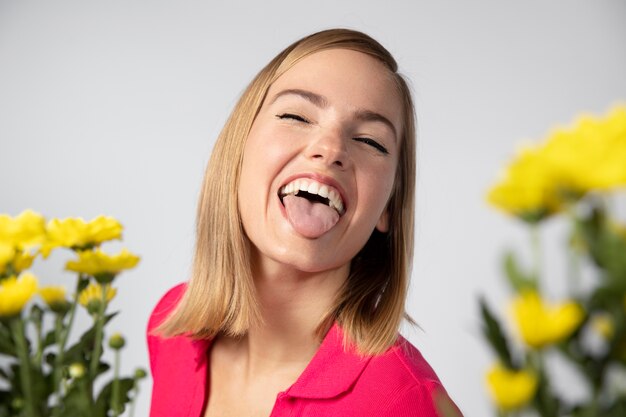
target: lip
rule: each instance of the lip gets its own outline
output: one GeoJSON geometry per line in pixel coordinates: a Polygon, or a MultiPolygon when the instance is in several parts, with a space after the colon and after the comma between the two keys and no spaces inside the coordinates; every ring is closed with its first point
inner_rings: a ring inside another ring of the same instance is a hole
{"type": "Polygon", "coordinates": [[[280,185],[276,194],[278,195],[280,189],[289,183],[297,179],[302,178],[306,178],[314,180],[318,182],[332,187],[336,189],[339,193],[344,206],[344,215],[347,211],[349,206],[349,201],[347,200],[345,192],[342,186],[336,180],[331,177],[322,174],[314,173],[303,173],[299,174],[295,174],[285,179],[280,185]]]}

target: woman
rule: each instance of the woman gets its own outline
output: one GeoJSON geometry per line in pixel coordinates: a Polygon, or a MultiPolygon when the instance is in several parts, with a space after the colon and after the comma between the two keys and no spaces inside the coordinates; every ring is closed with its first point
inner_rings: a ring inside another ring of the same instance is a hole
{"type": "Polygon", "coordinates": [[[456,411],[433,371],[415,348],[397,334],[403,316],[413,249],[415,153],[414,111],[409,89],[389,52],[369,36],[350,30],[339,29],[320,32],[299,40],[280,53],[254,79],[243,94],[217,140],[205,174],[198,210],[196,250],[192,275],[188,283],[173,288],[160,300],[148,324],[148,341],[154,381],[151,416],[436,416],[438,409],[456,411]]]}

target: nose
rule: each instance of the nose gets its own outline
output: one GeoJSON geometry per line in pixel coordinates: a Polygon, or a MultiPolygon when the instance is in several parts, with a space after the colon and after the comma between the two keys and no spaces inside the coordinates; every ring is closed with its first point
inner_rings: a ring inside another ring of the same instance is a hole
{"type": "Polygon", "coordinates": [[[307,158],[316,161],[325,165],[343,170],[347,169],[350,164],[350,158],[346,146],[345,139],[342,133],[338,131],[326,131],[320,133],[306,149],[306,154],[307,158]]]}

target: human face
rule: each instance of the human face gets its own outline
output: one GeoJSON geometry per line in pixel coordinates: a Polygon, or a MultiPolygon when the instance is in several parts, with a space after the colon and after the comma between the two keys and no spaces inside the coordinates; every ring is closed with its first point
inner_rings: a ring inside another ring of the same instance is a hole
{"type": "Polygon", "coordinates": [[[398,160],[402,105],[389,71],[377,60],[363,53],[344,49],[332,49],[314,53],[302,59],[278,78],[271,86],[249,133],[245,147],[238,192],[238,204],[245,233],[250,240],[254,259],[263,265],[286,266],[305,272],[319,272],[342,268],[347,271],[351,260],[364,245],[375,228],[385,232],[388,227],[386,208],[393,186],[398,160]],[[294,180],[328,188],[333,208],[292,196],[283,196],[294,180]]]}

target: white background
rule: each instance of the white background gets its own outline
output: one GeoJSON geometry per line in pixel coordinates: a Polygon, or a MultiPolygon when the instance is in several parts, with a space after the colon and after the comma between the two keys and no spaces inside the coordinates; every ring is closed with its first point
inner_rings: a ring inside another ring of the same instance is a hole
{"type": "MultiPolygon", "coordinates": [[[[290,42],[314,31],[334,27],[350,27],[374,36],[393,53],[414,88],[420,134],[416,258],[408,310],[424,329],[405,332],[435,368],[450,393],[467,416],[489,416],[490,407],[483,385],[483,374],[493,358],[480,336],[476,296],[484,293],[502,312],[508,295],[500,276],[499,257],[505,245],[525,249],[528,238],[520,225],[486,206],[484,194],[521,139],[540,139],[554,124],[568,124],[583,111],[603,113],[615,102],[626,99],[626,3],[622,0],[496,1],[386,1],[244,2],[120,1],[58,1],[40,2],[0,0],[0,211],[14,215],[29,207],[51,217],[113,215],[125,224],[124,245],[143,256],[139,268],[119,277],[119,293],[112,306],[124,312],[109,327],[127,335],[123,369],[129,373],[136,365],[148,366],[144,335],[146,320],[157,299],[171,286],[188,278],[193,238],[195,205],[205,163],[217,135],[242,89],[265,63],[290,42]]],[[[71,284],[72,275],[60,271],[68,254],[56,253],[49,265],[35,267],[42,281],[71,284]]],[[[549,287],[559,289],[561,252],[548,257],[549,287]]],[[[136,416],[148,415],[150,382],[144,382],[136,416]]],[[[548,228],[547,236],[563,241],[557,222],[548,228]]],[[[109,244],[110,251],[122,247],[118,244],[109,244]]]]}

